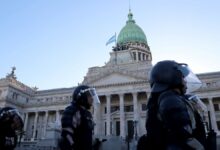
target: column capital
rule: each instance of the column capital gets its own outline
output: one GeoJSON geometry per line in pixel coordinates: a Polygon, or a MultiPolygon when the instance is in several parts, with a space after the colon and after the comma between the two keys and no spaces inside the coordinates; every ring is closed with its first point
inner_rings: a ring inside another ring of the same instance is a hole
{"type": "Polygon", "coordinates": [[[106,96],[105,94],[106,98],[111,98],[111,95],[113,94],[106,94],[106,96]]]}
{"type": "Polygon", "coordinates": [[[209,102],[211,100],[213,100],[213,97],[208,97],[209,102]]]}
{"type": "Polygon", "coordinates": [[[132,92],[133,100],[137,101],[135,100],[137,100],[138,92],[132,92]]]}
{"type": "Polygon", "coordinates": [[[138,93],[139,92],[136,91],[132,92],[132,95],[137,95],[138,93]]]}
{"type": "Polygon", "coordinates": [[[120,97],[122,97],[126,94],[124,93],[119,93],[118,96],[120,97]]]}

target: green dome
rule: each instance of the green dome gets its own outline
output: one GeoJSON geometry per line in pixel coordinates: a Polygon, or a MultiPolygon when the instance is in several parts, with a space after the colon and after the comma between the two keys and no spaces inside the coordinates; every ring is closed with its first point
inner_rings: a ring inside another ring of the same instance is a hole
{"type": "Polygon", "coordinates": [[[125,26],[123,27],[118,36],[117,40],[117,44],[124,44],[128,42],[134,42],[143,43],[147,44],[147,42],[145,34],[141,28],[137,25],[136,25],[134,20],[133,19],[133,15],[130,11],[129,9],[128,19],[125,26]]]}

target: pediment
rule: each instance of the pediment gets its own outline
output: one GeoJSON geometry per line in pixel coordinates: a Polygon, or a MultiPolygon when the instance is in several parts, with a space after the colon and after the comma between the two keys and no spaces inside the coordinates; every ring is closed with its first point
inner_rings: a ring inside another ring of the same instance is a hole
{"type": "Polygon", "coordinates": [[[92,84],[97,86],[98,85],[103,85],[116,84],[125,83],[138,81],[142,80],[131,76],[118,73],[112,73],[108,75],[102,77],[97,80],[93,81],[92,84]]]}

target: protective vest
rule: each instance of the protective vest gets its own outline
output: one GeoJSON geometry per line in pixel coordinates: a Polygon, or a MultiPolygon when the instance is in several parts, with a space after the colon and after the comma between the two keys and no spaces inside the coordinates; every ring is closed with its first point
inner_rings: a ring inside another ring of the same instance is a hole
{"type": "Polygon", "coordinates": [[[63,115],[61,120],[62,126],[62,132],[61,134],[62,138],[62,142],[66,144],[62,144],[61,142],[61,149],[64,150],[64,149],[67,150],[71,149],[76,150],[92,150],[92,139],[94,124],[92,117],[92,115],[88,110],[81,107],[80,106],[78,107],[73,104],[69,106],[64,110],[63,115]],[[70,136],[71,138],[72,139],[70,140],[66,137],[70,136]],[[71,146],[71,140],[72,142],[73,143],[71,146]]]}
{"type": "MultiPolygon", "coordinates": [[[[190,105],[187,101],[183,95],[181,95],[174,91],[169,90],[162,93],[158,94],[153,93],[149,99],[147,107],[147,112],[146,125],[147,135],[145,139],[148,140],[144,143],[148,143],[147,148],[152,149],[164,150],[168,148],[173,149],[181,149],[188,150],[192,149],[191,144],[189,140],[196,141],[199,148],[204,146],[202,142],[205,136],[197,133],[204,133],[204,128],[200,127],[201,123],[197,117],[198,117],[194,112],[190,105]]],[[[192,146],[197,145],[193,144],[192,146]]]]}

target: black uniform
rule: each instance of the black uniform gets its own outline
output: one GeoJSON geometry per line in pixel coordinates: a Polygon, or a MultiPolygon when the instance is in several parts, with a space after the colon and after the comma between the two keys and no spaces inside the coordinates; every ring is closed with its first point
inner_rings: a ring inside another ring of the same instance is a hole
{"type": "MultiPolygon", "coordinates": [[[[169,150],[189,150],[193,149],[198,150],[204,150],[205,144],[204,145],[205,133],[205,129],[200,125],[204,125],[203,124],[196,114],[193,107],[187,99],[185,95],[186,91],[190,92],[194,91],[200,87],[201,81],[192,73],[187,64],[183,63],[178,63],[174,61],[170,60],[165,60],[159,62],[155,64],[150,73],[149,80],[151,88],[151,95],[148,102],[147,107],[147,115],[146,124],[147,136],[141,138],[141,141],[146,140],[146,149],[169,150]]],[[[139,141],[139,144],[144,142],[139,141]]]]}
{"type": "Polygon", "coordinates": [[[88,110],[81,106],[77,106],[75,103],[71,103],[71,105],[66,108],[63,113],[61,121],[62,122],[61,145],[60,144],[61,150],[92,150],[92,136],[93,132],[94,124],[92,117],[92,115],[88,110]]]}
{"type": "Polygon", "coordinates": [[[148,144],[151,149],[166,150],[164,149],[175,150],[190,150],[194,148],[197,149],[203,149],[205,146],[205,131],[199,118],[195,113],[192,107],[188,101],[187,101],[186,97],[172,90],[168,90],[159,94],[152,94],[149,100],[148,107],[146,127],[147,131],[147,140],[148,144]]]}
{"type": "Polygon", "coordinates": [[[9,107],[5,107],[0,110],[0,150],[12,150],[16,147],[17,143],[17,136],[15,130],[11,128],[11,126],[13,122],[13,118],[6,113],[3,112],[8,111],[14,109],[14,108],[9,107]]]}
{"type": "Polygon", "coordinates": [[[1,126],[0,129],[1,127],[0,132],[0,150],[14,150],[15,146],[16,148],[17,142],[17,137],[15,133],[16,132],[11,129],[8,129],[3,127],[0,125],[1,126]]]}

